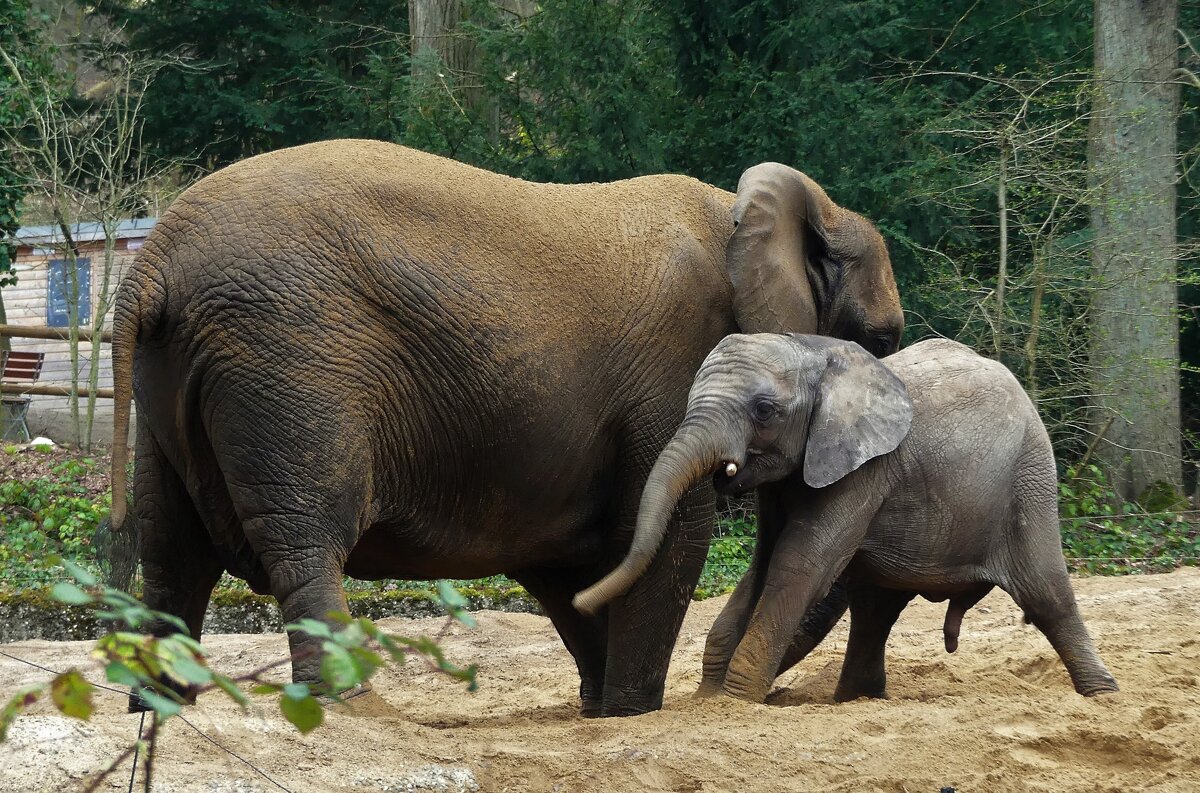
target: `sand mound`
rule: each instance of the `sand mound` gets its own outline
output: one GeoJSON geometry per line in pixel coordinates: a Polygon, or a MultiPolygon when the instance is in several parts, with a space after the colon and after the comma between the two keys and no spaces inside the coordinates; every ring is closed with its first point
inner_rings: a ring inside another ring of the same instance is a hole
{"type": "MultiPolygon", "coordinates": [[[[576,715],[577,676],[549,621],[532,615],[483,612],[476,631],[454,628],[443,642],[455,660],[480,664],[480,692],[471,695],[415,663],[381,674],[370,716],[330,712],[326,727],[302,737],[267,707],[245,714],[223,698],[209,697],[184,714],[197,729],[266,772],[279,786],[221,750],[186,723],[171,722],[161,741],[154,788],[158,791],[468,791],[940,791],[1200,791],[1200,569],[1186,569],[1169,575],[1079,579],[1075,584],[1085,618],[1122,692],[1090,700],[1077,696],[1045,637],[1026,625],[1008,596],[995,592],[967,615],[959,653],[947,656],[940,646],[944,605],[915,601],[899,620],[889,646],[890,700],[833,704],[832,694],[846,638],[846,621],[812,657],[781,679],[766,706],[722,700],[693,701],[704,637],[724,599],[694,603],[678,642],[663,711],[633,718],[584,721],[576,715]]],[[[62,790],[99,767],[136,733],[138,716],[124,714],[124,699],[103,692],[96,697],[102,714],[86,725],[59,717],[44,706],[18,722],[7,746],[0,747],[0,791],[62,790]]],[[[246,671],[285,652],[283,636],[220,635],[205,638],[219,669],[246,671]]],[[[86,663],[87,643],[23,642],[2,647],[7,652],[55,669],[86,663]]],[[[44,674],[0,656],[0,694],[44,678],[44,674]]],[[[408,633],[437,631],[441,620],[385,620],[391,630],[408,633]]],[[[128,768],[111,781],[109,790],[127,789],[128,768]]]]}

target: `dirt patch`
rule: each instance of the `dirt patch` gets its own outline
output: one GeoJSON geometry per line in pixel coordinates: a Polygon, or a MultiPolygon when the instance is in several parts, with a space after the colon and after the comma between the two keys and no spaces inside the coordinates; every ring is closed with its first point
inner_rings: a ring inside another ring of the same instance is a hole
{"type": "Polygon", "coordinates": [[[109,489],[110,457],[107,452],[99,451],[90,454],[60,446],[36,448],[21,444],[12,447],[15,451],[0,450],[0,481],[16,480],[27,481],[39,478],[56,478],[53,467],[70,460],[91,460],[96,464],[83,473],[76,472],[71,475],[72,482],[80,488],[78,494],[92,500],[100,499],[109,489]]]}
{"type": "MultiPolygon", "coordinates": [[[[1089,700],[1077,695],[1044,637],[1027,625],[1007,595],[995,593],[966,615],[960,651],[949,656],[940,648],[943,606],[917,601],[902,615],[889,646],[890,700],[833,704],[832,695],[846,639],[846,621],[812,657],[782,679],[767,705],[690,698],[698,680],[704,637],[725,598],[694,603],[677,645],[664,710],[631,719],[585,720],[578,717],[574,666],[547,619],[533,615],[481,612],[478,630],[453,629],[444,642],[452,659],[480,664],[480,691],[471,695],[415,663],[377,677],[374,716],[329,712],[327,726],[302,737],[267,707],[243,714],[226,700],[211,696],[184,714],[199,731],[248,760],[291,791],[738,791],[997,791],[1195,791],[1200,787],[1200,572],[1192,568],[1165,575],[1078,579],[1075,585],[1085,617],[1122,692],[1089,700]]],[[[138,716],[126,715],[122,697],[101,692],[98,717],[88,726],[61,718],[44,706],[20,721],[0,755],[0,790],[61,791],[107,761],[136,732],[138,716]]],[[[182,722],[172,722],[161,740],[155,791],[276,791],[280,789],[182,722]]],[[[215,635],[204,640],[220,669],[247,670],[286,651],[283,636],[215,635]]],[[[24,642],[2,646],[2,650],[57,670],[86,662],[87,643],[24,642]]],[[[0,656],[0,694],[43,678],[45,674],[0,656]]],[[[395,632],[432,632],[443,624],[434,618],[384,621],[395,632]]],[[[126,790],[128,768],[108,788],[126,790]]]]}

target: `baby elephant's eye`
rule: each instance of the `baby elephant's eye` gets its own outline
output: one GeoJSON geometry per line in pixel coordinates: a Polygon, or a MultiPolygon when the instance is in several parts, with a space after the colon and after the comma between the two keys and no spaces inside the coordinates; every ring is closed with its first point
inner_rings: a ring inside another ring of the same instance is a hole
{"type": "Polygon", "coordinates": [[[769,400],[765,399],[760,399],[755,402],[752,409],[753,415],[756,421],[761,422],[766,422],[773,418],[777,412],[777,408],[775,404],[769,400]]]}

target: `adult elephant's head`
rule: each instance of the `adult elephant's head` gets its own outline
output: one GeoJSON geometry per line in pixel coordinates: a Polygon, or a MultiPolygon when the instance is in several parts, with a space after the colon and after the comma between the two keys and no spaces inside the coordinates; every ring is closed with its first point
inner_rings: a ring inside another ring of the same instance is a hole
{"type": "Polygon", "coordinates": [[[904,321],[890,260],[883,238],[868,220],[833,203],[820,186],[795,169],[768,161],[743,172],[732,211],[735,229],[726,249],[726,264],[734,289],[733,307],[738,324],[743,333],[788,332],[826,335],[857,342],[879,358],[898,350],[904,321]]]}

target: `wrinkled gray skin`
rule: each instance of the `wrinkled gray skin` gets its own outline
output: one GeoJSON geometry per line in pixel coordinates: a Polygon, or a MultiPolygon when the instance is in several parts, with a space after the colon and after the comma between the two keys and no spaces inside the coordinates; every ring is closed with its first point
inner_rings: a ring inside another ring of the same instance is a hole
{"type": "MultiPolygon", "coordinates": [[[[642,484],[684,410],[693,375],[716,342],[734,330],[800,330],[852,337],[883,355],[895,349],[904,323],[884,242],[868,221],[835,205],[818,186],[791,168],[769,162],[746,171],[736,196],[684,176],[660,175],[605,184],[561,185],[524,182],[388,143],[332,141],[273,152],[218,171],[185,192],[160,219],[117,294],[113,348],[115,383],[114,492],[122,493],[130,390],[139,405],[135,499],[142,536],[145,602],[183,619],[196,639],[213,585],[226,569],[279,601],[286,622],[346,610],[342,574],[362,578],[472,578],[505,572],[539,599],[578,665],[584,714],[629,715],[659,708],[671,650],[705,558],[715,512],[710,488],[683,493],[654,568],[618,602],[586,619],[570,607],[571,596],[609,571],[630,546],[642,484]]],[[[294,680],[318,680],[319,642],[292,634],[294,680]]],[[[112,523],[120,527],[125,499],[117,498],[112,523]]]]}
{"type": "MultiPolygon", "coordinates": [[[[879,362],[855,344],[812,336],[732,335],[717,345],[696,376],[684,422],[654,468],[643,495],[638,531],[652,545],[673,505],[673,497],[697,471],[712,472],[718,490],[732,494],[758,488],[760,523],[755,559],[708,635],[700,695],[723,692],[750,701],[762,702],[777,675],[801,659],[815,644],[800,630],[806,614],[838,580],[849,589],[851,632],[836,698],[885,697],[884,646],[895,619],[914,595],[950,601],[944,629],[947,651],[956,650],[962,614],[997,585],[1007,591],[1058,651],[1078,692],[1085,695],[1117,690],[1080,618],[1069,582],[1058,530],[1056,473],[1050,441],[1031,401],[1007,368],[947,339],[921,342],[879,362]],[[732,478],[724,473],[730,461],[739,469],[732,478]]],[[[586,591],[575,601],[589,608],[599,603],[586,591]]],[[[613,584],[602,592],[620,591],[625,579],[613,584]]]]}

